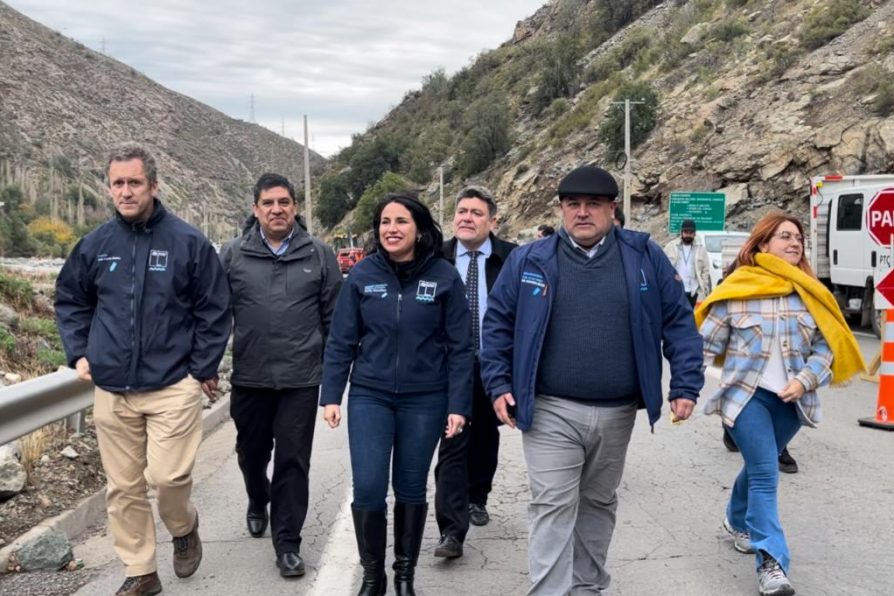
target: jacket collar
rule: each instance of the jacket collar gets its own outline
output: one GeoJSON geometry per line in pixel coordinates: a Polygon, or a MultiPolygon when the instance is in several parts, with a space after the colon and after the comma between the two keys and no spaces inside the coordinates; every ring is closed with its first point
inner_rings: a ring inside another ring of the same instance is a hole
{"type": "Polygon", "coordinates": [[[145,222],[130,222],[124,219],[119,212],[115,209],[115,215],[118,222],[129,229],[144,231],[149,231],[159,223],[166,216],[167,211],[160,199],[153,197],[153,211],[149,219],[145,222]]]}
{"type": "MultiPolygon", "coordinates": [[[[255,220],[254,224],[244,233],[241,247],[243,251],[254,256],[273,258],[278,256],[273,254],[264,241],[262,237],[259,223],[255,220]]],[[[293,227],[291,238],[288,248],[285,253],[277,257],[281,259],[288,259],[300,249],[311,243],[311,237],[300,224],[298,221],[293,227]]]]}

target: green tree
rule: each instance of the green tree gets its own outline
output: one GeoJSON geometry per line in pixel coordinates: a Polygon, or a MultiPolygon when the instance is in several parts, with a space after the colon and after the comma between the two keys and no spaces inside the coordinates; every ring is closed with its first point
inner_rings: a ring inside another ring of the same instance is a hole
{"type": "Polygon", "coordinates": [[[581,49],[577,38],[567,35],[556,37],[554,42],[545,47],[541,64],[541,71],[540,80],[534,100],[534,106],[538,114],[557,98],[573,96],[579,84],[581,69],[578,63],[581,53],[581,49]]]}
{"type": "Polygon", "coordinates": [[[505,98],[496,93],[473,102],[468,108],[465,118],[466,130],[460,157],[460,171],[466,176],[483,171],[498,157],[506,153],[511,147],[510,125],[511,121],[509,108],[505,98]]]}
{"type": "Polygon", "coordinates": [[[0,191],[0,230],[0,250],[5,256],[16,257],[22,257],[33,256],[36,251],[36,246],[27,229],[27,217],[23,210],[26,206],[23,202],[24,195],[18,186],[8,186],[0,191]]]}
{"type": "Polygon", "coordinates": [[[388,171],[384,173],[380,179],[366,190],[359,200],[353,213],[354,229],[364,230],[371,229],[373,216],[376,205],[386,194],[412,189],[412,184],[396,173],[388,171]]]}
{"type": "Polygon", "coordinates": [[[337,224],[349,210],[352,203],[349,184],[344,173],[331,173],[321,177],[319,191],[314,211],[316,216],[325,227],[330,228],[337,224]]]}
{"type": "Polygon", "coordinates": [[[400,150],[394,139],[383,135],[376,135],[371,138],[362,142],[352,151],[348,164],[349,169],[346,176],[352,196],[359,197],[364,193],[367,187],[378,181],[384,172],[398,170],[400,162],[400,150]]]}
{"type": "MultiPolygon", "coordinates": [[[[646,82],[630,82],[621,86],[614,97],[614,102],[622,102],[627,99],[641,103],[631,104],[630,116],[631,122],[631,149],[636,147],[646,139],[656,123],[659,100],[656,91],[646,82]]],[[[615,103],[611,105],[608,112],[599,129],[599,137],[606,147],[607,158],[612,162],[624,148],[624,122],[625,118],[623,105],[615,103]]]]}

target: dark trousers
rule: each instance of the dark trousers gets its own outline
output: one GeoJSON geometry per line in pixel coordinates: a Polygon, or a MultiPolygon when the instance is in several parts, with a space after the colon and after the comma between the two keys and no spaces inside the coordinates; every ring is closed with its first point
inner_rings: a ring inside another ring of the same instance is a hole
{"type": "Polygon", "coordinates": [[[474,374],[473,413],[471,422],[462,433],[450,439],[441,438],[437,464],[435,468],[436,493],[435,497],[436,517],[441,534],[448,534],[463,542],[469,527],[469,503],[486,504],[498,463],[499,435],[498,422],[492,403],[485,393],[476,362],[474,374]]]}
{"type": "Polygon", "coordinates": [[[238,463],[243,475],[247,494],[252,506],[262,508],[270,503],[270,527],[276,553],[300,552],[301,532],[307,515],[309,496],[309,470],[318,403],[318,386],[304,388],[276,390],[233,386],[230,411],[237,430],[236,447],[238,463]],[[273,478],[268,481],[267,470],[271,457],[273,449],[273,478]]]}
{"type": "Polygon", "coordinates": [[[348,431],[353,483],[353,508],[377,511],[385,510],[390,468],[393,475],[392,484],[396,503],[411,505],[426,503],[426,482],[431,463],[438,441],[446,426],[447,398],[446,394],[426,393],[396,394],[352,385],[348,398],[348,431]]]}

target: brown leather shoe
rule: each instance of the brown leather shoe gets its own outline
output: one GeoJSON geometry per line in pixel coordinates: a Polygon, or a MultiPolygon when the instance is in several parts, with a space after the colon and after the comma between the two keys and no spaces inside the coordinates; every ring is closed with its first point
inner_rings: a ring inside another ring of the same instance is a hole
{"type": "Polygon", "coordinates": [[[114,596],[152,596],[158,594],[162,591],[162,586],[157,573],[155,572],[146,575],[127,577],[114,596]]]}
{"type": "Polygon", "coordinates": [[[200,565],[202,558],[202,544],[198,534],[199,520],[197,513],[196,518],[195,525],[191,532],[184,536],[173,538],[174,552],[173,563],[175,575],[180,578],[184,578],[192,576],[200,565]]]}

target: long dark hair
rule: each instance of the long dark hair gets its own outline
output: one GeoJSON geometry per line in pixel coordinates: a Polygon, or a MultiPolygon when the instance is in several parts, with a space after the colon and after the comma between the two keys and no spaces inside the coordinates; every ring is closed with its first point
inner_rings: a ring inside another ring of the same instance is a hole
{"type": "Polygon", "coordinates": [[[428,207],[412,194],[406,193],[388,193],[377,205],[375,209],[372,222],[373,242],[374,251],[380,251],[388,255],[381,244],[379,229],[383,210],[389,203],[397,203],[405,207],[410,213],[416,226],[419,237],[415,245],[414,258],[424,255],[432,254],[438,257],[443,256],[442,246],[443,242],[443,235],[438,225],[434,220],[428,207]]]}

